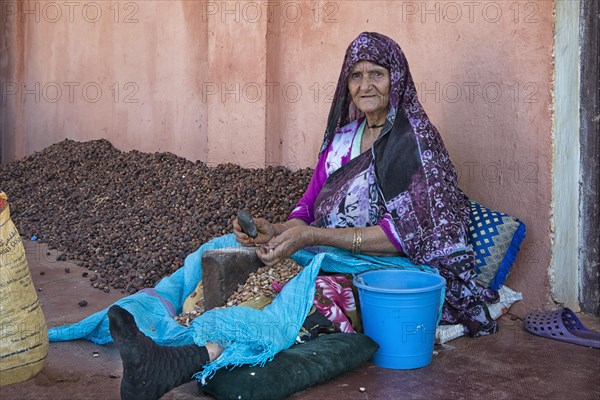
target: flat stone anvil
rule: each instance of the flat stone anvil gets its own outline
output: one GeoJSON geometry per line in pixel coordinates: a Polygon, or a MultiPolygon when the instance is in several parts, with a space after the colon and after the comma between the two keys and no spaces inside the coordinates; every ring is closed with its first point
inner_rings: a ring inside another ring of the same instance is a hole
{"type": "Polygon", "coordinates": [[[227,300],[231,294],[237,290],[239,284],[244,284],[250,274],[264,265],[256,254],[256,247],[232,247],[215,250],[210,250],[203,253],[202,260],[202,280],[205,305],[205,310],[226,305],[227,300]]]}

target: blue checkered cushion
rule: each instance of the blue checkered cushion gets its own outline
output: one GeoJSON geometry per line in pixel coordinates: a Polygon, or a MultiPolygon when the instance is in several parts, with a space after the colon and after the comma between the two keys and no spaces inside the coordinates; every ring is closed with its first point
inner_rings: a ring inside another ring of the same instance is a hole
{"type": "Polygon", "coordinates": [[[469,241],[474,251],[476,260],[477,280],[484,286],[496,290],[502,286],[508,275],[525,236],[526,227],[520,220],[504,213],[491,210],[470,199],[470,206],[469,241]]]}

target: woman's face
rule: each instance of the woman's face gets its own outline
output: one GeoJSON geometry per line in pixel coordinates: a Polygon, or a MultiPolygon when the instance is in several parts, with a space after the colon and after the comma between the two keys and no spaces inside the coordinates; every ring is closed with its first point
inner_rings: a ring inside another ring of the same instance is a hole
{"type": "Polygon", "coordinates": [[[361,61],[354,66],[350,73],[348,80],[348,88],[354,102],[359,109],[367,114],[387,114],[389,106],[390,78],[389,71],[384,67],[369,61],[361,61]]]}

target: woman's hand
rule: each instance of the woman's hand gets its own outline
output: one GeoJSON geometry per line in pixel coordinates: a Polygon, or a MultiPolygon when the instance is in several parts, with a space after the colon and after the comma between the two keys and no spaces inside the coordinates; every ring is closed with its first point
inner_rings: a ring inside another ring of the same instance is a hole
{"type": "Polygon", "coordinates": [[[274,230],[273,226],[270,222],[263,218],[252,218],[257,227],[258,234],[256,238],[251,238],[245,233],[243,231],[236,217],[233,222],[233,232],[235,235],[238,242],[244,246],[254,246],[266,243],[272,239],[274,235],[274,230]]]}
{"type": "Polygon", "coordinates": [[[290,256],[297,251],[306,247],[314,245],[314,228],[306,226],[295,226],[287,229],[279,235],[272,238],[269,242],[257,249],[257,255],[265,265],[270,266],[274,265],[290,256]]]}

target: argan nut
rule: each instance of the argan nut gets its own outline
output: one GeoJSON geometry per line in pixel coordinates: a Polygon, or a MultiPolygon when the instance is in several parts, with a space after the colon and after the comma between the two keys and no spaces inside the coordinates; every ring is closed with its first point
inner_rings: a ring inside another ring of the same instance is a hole
{"type": "MultiPolygon", "coordinates": [[[[245,210],[249,215],[262,217],[273,223],[285,222],[306,189],[314,172],[309,168],[293,171],[284,167],[248,168],[232,164],[208,165],[200,161],[193,162],[167,152],[145,153],[138,151],[121,152],[105,139],[82,142],[63,140],[29,156],[3,165],[0,169],[0,182],[10,188],[14,206],[11,210],[13,219],[19,222],[19,232],[25,237],[44,234],[37,238],[48,246],[45,252],[48,260],[71,261],[83,269],[70,272],[87,270],[92,287],[101,278],[107,280],[95,288],[122,290],[127,294],[155,286],[161,278],[170,275],[183,266],[185,258],[209,240],[228,232],[239,210],[245,210]],[[45,184],[32,186],[31,177],[45,184]],[[157,191],[168,195],[157,196],[157,191]],[[90,279],[95,272],[99,276],[90,279]]],[[[276,281],[281,283],[291,278],[280,271],[276,281]]],[[[254,280],[249,285],[262,287],[260,280],[254,280]]],[[[273,297],[265,291],[263,295],[273,297]]]]}

